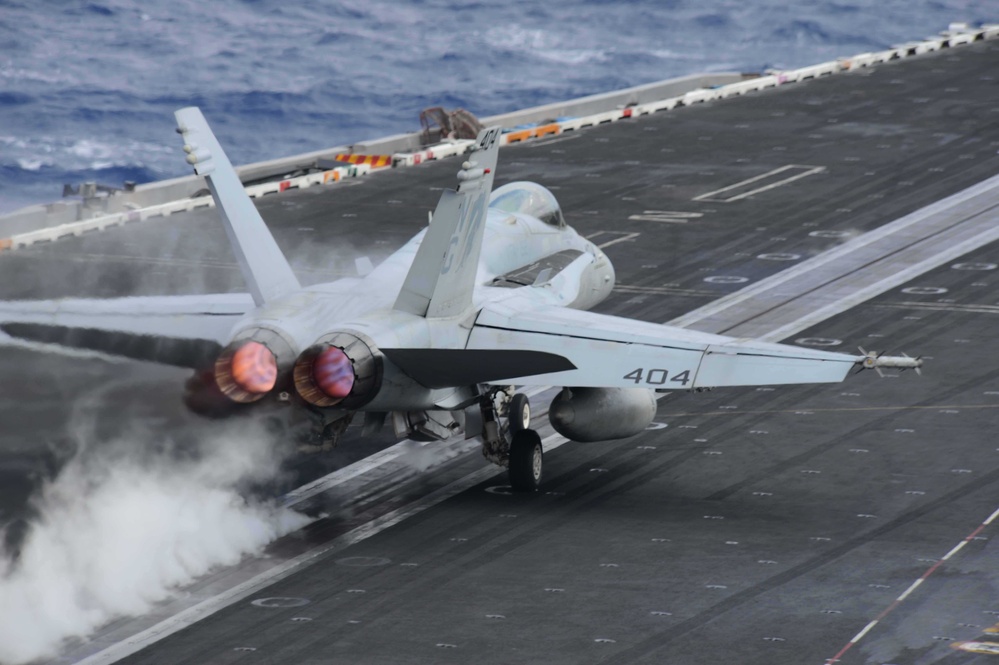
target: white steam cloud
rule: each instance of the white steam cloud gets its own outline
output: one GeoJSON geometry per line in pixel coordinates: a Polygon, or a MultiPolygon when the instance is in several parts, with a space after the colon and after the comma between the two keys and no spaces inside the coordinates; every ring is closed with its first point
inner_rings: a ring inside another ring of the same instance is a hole
{"type": "Polygon", "coordinates": [[[125,437],[90,451],[83,440],[81,450],[33,500],[36,516],[29,526],[16,561],[9,556],[0,557],[0,662],[14,665],[57,655],[66,638],[87,636],[115,617],[139,615],[215,567],[235,564],[281,535],[304,526],[310,519],[295,512],[243,498],[236,486],[273,477],[280,465],[274,442],[250,424],[227,425],[191,451],[172,443],[155,442],[155,451],[150,453],[149,436],[125,437]]]}

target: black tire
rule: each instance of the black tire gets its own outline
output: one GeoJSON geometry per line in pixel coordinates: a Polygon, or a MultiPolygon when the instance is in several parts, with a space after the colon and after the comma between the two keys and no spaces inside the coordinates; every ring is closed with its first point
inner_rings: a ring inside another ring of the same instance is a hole
{"type": "Polygon", "coordinates": [[[510,431],[515,432],[530,429],[531,411],[528,397],[522,393],[517,393],[512,398],[509,406],[508,419],[510,431]]]}
{"type": "Polygon", "coordinates": [[[511,487],[518,491],[537,491],[541,484],[543,469],[543,452],[541,439],[536,431],[529,429],[514,431],[510,447],[508,476],[511,487]]]}

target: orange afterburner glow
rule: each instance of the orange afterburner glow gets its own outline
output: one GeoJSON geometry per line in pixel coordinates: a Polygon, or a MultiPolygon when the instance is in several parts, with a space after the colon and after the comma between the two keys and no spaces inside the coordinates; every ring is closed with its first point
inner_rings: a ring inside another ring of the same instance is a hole
{"type": "Polygon", "coordinates": [[[276,384],[278,370],[275,356],[264,344],[250,340],[238,348],[232,356],[230,367],[232,381],[240,388],[248,393],[259,395],[269,392],[276,384]]]}
{"type": "Polygon", "coordinates": [[[215,383],[226,397],[240,404],[247,404],[263,399],[277,387],[280,373],[277,358],[289,356],[291,351],[279,337],[266,330],[257,330],[252,337],[245,337],[234,342],[224,349],[215,362],[215,383]]]}
{"type": "Polygon", "coordinates": [[[221,392],[234,402],[245,404],[254,402],[262,399],[275,388],[278,378],[278,365],[276,355],[266,344],[250,339],[245,339],[233,343],[221,353],[215,361],[214,370],[215,381],[221,392]]]}
{"type": "Polygon", "coordinates": [[[349,394],[354,384],[355,376],[350,358],[339,348],[332,346],[322,351],[313,361],[313,379],[317,388],[331,398],[342,399],[349,394]]]}
{"type": "Polygon", "coordinates": [[[332,331],[322,337],[300,354],[293,367],[292,376],[295,390],[305,402],[321,408],[337,407],[352,411],[371,402],[381,389],[382,369],[382,357],[373,342],[359,333],[344,331],[332,331]]]}

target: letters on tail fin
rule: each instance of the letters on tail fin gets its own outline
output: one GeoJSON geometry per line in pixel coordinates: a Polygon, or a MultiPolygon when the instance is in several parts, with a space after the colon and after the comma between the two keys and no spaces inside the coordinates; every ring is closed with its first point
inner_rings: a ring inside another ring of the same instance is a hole
{"type": "Polygon", "coordinates": [[[396,309],[427,317],[441,318],[459,316],[465,313],[471,306],[488,206],[497,160],[501,131],[499,127],[490,127],[479,133],[474,150],[467,158],[458,174],[459,185],[457,189],[444,191],[395,304],[396,309]]]}
{"type": "Polygon", "coordinates": [[[205,177],[217,208],[224,223],[225,229],[256,306],[301,288],[299,282],[253,203],[246,193],[240,180],[200,110],[195,107],[186,107],[175,112],[179,132],[184,138],[188,162],[193,166],[196,173],[205,177]]]}

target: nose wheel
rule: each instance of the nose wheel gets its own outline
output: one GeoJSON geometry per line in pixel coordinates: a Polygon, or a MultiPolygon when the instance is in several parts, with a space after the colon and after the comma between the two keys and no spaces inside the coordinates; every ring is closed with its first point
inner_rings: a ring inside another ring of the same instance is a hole
{"type": "Polygon", "coordinates": [[[537,491],[541,482],[543,470],[543,452],[541,439],[536,431],[529,429],[520,429],[512,432],[512,439],[510,444],[508,473],[510,485],[514,490],[523,491],[537,491]]]}

